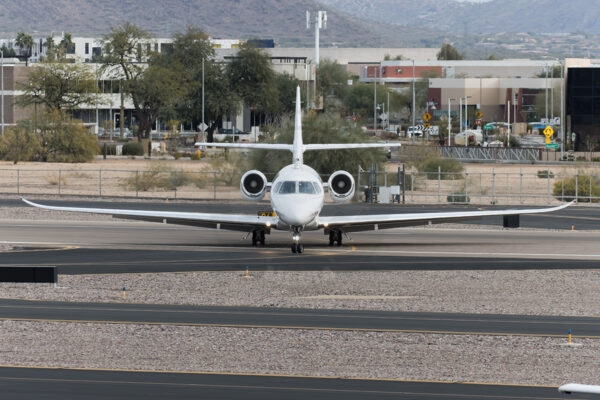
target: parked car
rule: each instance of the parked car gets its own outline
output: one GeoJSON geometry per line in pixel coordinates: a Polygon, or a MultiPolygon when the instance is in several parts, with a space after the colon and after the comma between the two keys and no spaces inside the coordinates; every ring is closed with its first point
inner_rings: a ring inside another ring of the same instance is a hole
{"type": "Polygon", "coordinates": [[[455,145],[460,145],[464,146],[467,139],[467,145],[472,146],[481,146],[483,143],[483,135],[481,131],[477,130],[468,130],[458,133],[454,137],[454,141],[455,145]]]}
{"type": "Polygon", "coordinates": [[[417,126],[409,126],[406,132],[406,137],[410,137],[409,138],[414,136],[417,137],[422,137],[423,135],[423,131],[421,127],[417,126]]]}

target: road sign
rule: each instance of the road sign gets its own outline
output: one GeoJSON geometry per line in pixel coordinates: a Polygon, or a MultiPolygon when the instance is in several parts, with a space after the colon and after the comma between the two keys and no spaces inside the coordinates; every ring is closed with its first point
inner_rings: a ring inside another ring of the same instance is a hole
{"type": "Polygon", "coordinates": [[[483,117],[483,113],[481,111],[477,111],[475,115],[476,117],[476,119],[481,119],[483,117]]]}
{"type": "Polygon", "coordinates": [[[423,129],[428,129],[430,128],[430,124],[428,123],[424,123],[423,127],[425,128],[423,129]]]}
{"type": "Polygon", "coordinates": [[[554,131],[552,127],[548,125],[543,131],[544,135],[548,138],[552,136],[554,133],[554,131]]]}
{"type": "Polygon", "coordinates": [[[547,143],[545,147],[548,149],[557,149],[559,148],[559,144],[557,143],[547,143]]]}
{"type": "Polygon", "coordinates": [[[433,117],[427,112],[425,112],[422,116],[423,120],[427,122],[433,117]]]}

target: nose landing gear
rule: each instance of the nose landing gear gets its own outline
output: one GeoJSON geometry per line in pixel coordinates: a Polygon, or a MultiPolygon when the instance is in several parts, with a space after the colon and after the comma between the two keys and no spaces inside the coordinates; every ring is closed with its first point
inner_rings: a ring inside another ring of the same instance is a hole
{"type": "Polygon", "coordinates": [[[304,249],[303,245],[300,242],[301,227],[294,227],[294,232],[292,237],[293,241],[291,248],[292,253],[303,253],[304,249]]]}

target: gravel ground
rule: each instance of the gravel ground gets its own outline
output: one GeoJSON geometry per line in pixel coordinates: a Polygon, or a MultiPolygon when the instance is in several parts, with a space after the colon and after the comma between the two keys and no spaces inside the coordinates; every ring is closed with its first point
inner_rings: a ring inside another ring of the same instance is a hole
{"type": "MultiPolygon", "coordinates": [[[[223,372],[420,380],[530,384],[557,386],[566,382],[598,383],[597,362],[600,355],[600,339],[574,337],[575,346],[566,345],[566,338],[517,336],[465,335],[329,330],[267,329],[223,327],[55,322],[0,320],[0,354],[4,365],[208,372],[223,372]]],[[[0,284],[0,297],[76,301],[259,306],[485,313],[597,316],[600,303],[600,271],[591,270],[515,271],[410,271],[334,272],[326,270],[319,272],[251,272],[247,279],[242,272],[216,272],[74,276],[60,275],[58,285],[0,284]],[[127,286],[127,299],[120,298],[122,286],[127,286]]],[[[19,213],[19,219],[38,219],[42,216],[62,219],[67,216],[28,208],[19,213]]],[[[10,244],[3,244],[4,251],[10,251],[10,244]]],[[[99,219],[95,216],[77,216],[87,218],[99,219]]]]}

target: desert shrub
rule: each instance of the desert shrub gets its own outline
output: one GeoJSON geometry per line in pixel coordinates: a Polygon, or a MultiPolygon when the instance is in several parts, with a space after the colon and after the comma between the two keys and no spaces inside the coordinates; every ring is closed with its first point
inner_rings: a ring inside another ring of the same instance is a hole
{"type": "Polygon", "coordinates": [[[570,201],[575,199],[579,202],[600,202],[600,186],[597,179],[589,175],[579,175],[576,177],[568,177],[555,182],[553,189],[553,196],[559,199],[570,201]]]}
{"type": "Polygon", "coordinates": [[[122,154],[126,156],[140,156],[144,155],[144,150],[143,146],[141,142],[137,142],[131,141],[133,142],[128,142],[124,144],[122,150],[122,154]]]}
{"type": "Polygon", "coordinates": [[[447,202],[452,203],[467,203],[471,202],[469,197],[466,193],[462,192],[452,192],[454,193],[450,193],[447,197],[447,202]]]}
{"type": "Polygon", "coordinates": [[[426,173],[427,179],[438,179],[438,170],[441,172],[440,179],[449,179],[456,178],[456,174],[462,177],[463,167],[459,160],[447,158],[430,158],[432,159],[427,159],[418,165],[419,171],[426,173]]]}
{"type": "Polygon", "coordinates": [[[537,177],[543,179],[554,178],[554,173],[548,170],[538,170],[537,173],[537,177]]]}
{"type": "Polygon", "coordinates": [[[116,155],[116,144],[112,143],[103,143],[100,147],[100,154],[103,155],[116,155]]]}

